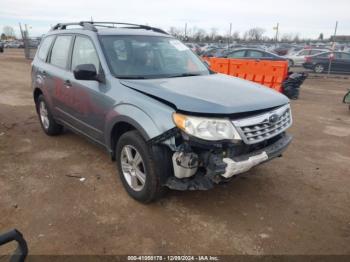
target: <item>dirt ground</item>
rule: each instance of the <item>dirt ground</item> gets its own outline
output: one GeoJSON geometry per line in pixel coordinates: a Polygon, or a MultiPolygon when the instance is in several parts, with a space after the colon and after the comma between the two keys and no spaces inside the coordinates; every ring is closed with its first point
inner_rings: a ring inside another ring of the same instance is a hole
{"type": "Polygon", "coordinates": [[[350,84],[349,79],[308,79],[302,87],[300,99],[292,102],[294,123],[290,131],[294,140],[284,156],[256,168],[245,175],[210,191],[198,192],[171,192],[159,202],[149,205],[142,205],[130,198],[123,188],[113,162],[103,149],[72,133],[68,132],[58,137],[48,137],[41,130],[33,105],[30,82],[30,61],[25,61],[21,50],[6,50],[0,57],[0,233],[15,227],[22,231],[28,242],[30,254],[232,254],[350,254],[350,113],[341,100],[350,84]],[[83,182],[69,174],[86,178],[83,182]]]}

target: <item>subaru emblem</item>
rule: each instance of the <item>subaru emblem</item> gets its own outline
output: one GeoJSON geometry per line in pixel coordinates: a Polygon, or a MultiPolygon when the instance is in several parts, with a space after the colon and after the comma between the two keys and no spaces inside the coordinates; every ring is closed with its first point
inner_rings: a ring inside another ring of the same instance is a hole
{"type": "Polygon", "coordinates": [[[272,114],[269,118],[269,123],[272,124],[276,123],[279,119],[279,115],[275,114],[272,114]]]}

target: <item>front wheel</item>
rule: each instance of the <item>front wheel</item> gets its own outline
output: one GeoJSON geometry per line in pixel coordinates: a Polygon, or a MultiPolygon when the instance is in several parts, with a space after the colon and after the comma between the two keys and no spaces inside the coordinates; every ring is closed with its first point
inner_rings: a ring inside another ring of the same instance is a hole
{"type": "Polygon", "coordinates": [[[139,132],[135,130],[124,133],[119,140],[116,147],[116,156],[117,168],[124,187],[130,196],[142,203],[148,203],[154,201],[164,194],[165,189],[162,185],[163,179],[169,175],[170,162],[168,161],[170,158],[166,150],[166,149],[158,147],[158,150],[153,150],[152,146],[148,145],[139,133],[139,132]]]}

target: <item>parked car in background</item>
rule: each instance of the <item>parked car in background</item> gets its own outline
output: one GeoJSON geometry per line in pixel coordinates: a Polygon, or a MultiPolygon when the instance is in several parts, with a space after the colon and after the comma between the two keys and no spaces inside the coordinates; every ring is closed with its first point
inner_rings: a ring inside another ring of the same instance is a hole
{"type": "Polygon", "coordinates": [[[289,51],[291,47],[289,46],[279,46],[275,48],[272,51],[278,55],[283,56],[287,54],[288,54],[289,51]]]}
{"type": "Polygon", "coordinates": [[[302,65],[305,61],[305,57],[308,56],[310,56],[322,53],[328,51],[324,49],[304,49],[297,52],[292,53],[285,56],[290,62],[290,66],[302,66],[302,65]]]}
{"type": "Polygon", "coordinates": [[[199,54],[201,50],[200,46],[194,43],[186,43],[186,47],[187,45],[191,50],[197,54],[199,54]]]}
{"type": "Polygon", "coordinates": [[[11,41],[13,42],[7,42],[5,45],[6,48],[20,48],[21,44],[20,43],[16,41],[11,41]]]}
{"type": "Polygon", "coordinates": [[[205,57],[226,57],[227,52],[228,52],[226,48],[214,48],[203,52],[201,55],[205,57]]]}
{"type": "Polygon", "coordinates": [[[229,58],[246,59],[266,60],[282,61],[286,61],[288,60],[284,57],[274,54],[270,52],[259,49],[241,48],[243,49],[237,49],[226,53],[225,57],[229,58]]]}
{"type": "Polygon", "coordinates": [[[342,52],[325,52],[323,53],[311,56],[306,56],[304,64],[303,62],[303,67],[305,68],[314,70],[314,72],[319,73],[327,72],[331,61],[331,71],[334,72],[350,72],[350,53],[342,52]]]}
{"type": "Polygon", "coordinates": [[[0,44],[0,53],[4,52],[4,45],[1,41],[0,44]]]}

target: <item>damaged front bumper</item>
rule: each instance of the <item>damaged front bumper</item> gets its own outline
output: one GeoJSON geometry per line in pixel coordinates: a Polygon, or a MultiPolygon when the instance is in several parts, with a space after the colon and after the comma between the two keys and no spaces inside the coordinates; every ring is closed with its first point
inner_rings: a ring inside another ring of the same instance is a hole
{"type": "Polygon", "coordinates": [[[175,176],[172,176],[167,179],[165,186],[175,190],[207,190],[212,188],[216,184],[227,181],[232,177],[242,173],[246,172],[255,166],[271,160],[276,157],[281,156],[283,152],[288,146],[292,140],[291,136],[285,133],[280,134],[280,135],[262,143],[258,146],[252,148],[246,145],[239,145],[229,144],[215,149],[191,147],[194,150],[198,156],[198,166],[194,175],[190,177],[179,178],[175,176]]]}

